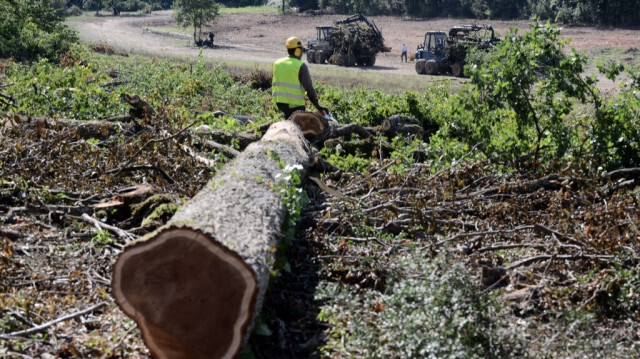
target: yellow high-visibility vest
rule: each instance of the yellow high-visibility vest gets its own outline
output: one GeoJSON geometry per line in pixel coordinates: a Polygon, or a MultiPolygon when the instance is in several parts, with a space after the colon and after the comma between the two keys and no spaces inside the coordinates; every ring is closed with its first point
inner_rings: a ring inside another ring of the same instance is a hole
{"type": "Polygon", "coordinates": [[[283,103],[288,104],[291,106],[305,106],[305,92],[303,87],[298,78],[299,70],[303,63],[301,60],[293,57],[286,57],[278,60],[274,63],[273,68],[272,93],[273,100],[277,103],[283,103]]]}

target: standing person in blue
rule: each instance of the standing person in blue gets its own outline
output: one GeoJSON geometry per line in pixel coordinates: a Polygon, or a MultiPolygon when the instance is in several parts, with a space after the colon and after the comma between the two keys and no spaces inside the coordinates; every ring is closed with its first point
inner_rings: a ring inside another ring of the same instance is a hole
{"type": "Polygon", "coordinates": [[[402,59],[404,58],[404,62],[407,62],[407,49],[406,44],[403,43],[402,47],[401,60],[402,63],[402,59]]]}
{"type": "Polygon", "coordinates": [[[301,41],[298,37],[291,37],[286,40],[285,45],[288,53],[288,57],[281,58],[275,62],[273,66],[272,95],[277,107],[287,120],[295,111],[305,111],[305,92],[310,101],[322,116],[328,113],[327,109],[319,105],[317,95],[312,83],[310,74],[307,66],[301,60],[302,55],[305,48],[301,41]]]}

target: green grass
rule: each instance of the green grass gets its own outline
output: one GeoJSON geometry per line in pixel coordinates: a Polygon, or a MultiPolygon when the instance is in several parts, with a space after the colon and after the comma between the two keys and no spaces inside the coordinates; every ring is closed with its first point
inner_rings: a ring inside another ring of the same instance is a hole
{"type": "Polygon", "coordinates": [[[404,75],[406,74],[398,74],[382,73],[374,69],[370,70],[365,70],[354,68],[349,68],[331,65],[312,65],[310,71],[315,83],[330,85],[347,90],[359,88],[363,88],[373,90],[378,90],[384,93],[401,93],[408,91],[424,92],[427,87],[437,84],[443,85],[449,87],[452,92],[458,91],[467,80],[444,76],[420,76],[416,74],[404,75]]]}
{"type": "Polygon", "coordinates": [[[169,35],[174,35],[190,37],[193,36],[193,27],[173,26],[147,26],[142,29],[148,30],[154,33],[169,35]]]}
{"type": "MultiPolygon", "coordinates": [[[[451,93],[461,89],[464,83],[469,80],[445,76],[425,76],[382,73],[375,70],[364,70],[357,68],[349,68],[332,65],[310,65],[309,67],[314,85],[325,85],[347,90],[363,88],[390,94],[400,94],[407,91],[424,92],[426,88],[435,85],[441,85],[449,88],[451,93]]],[[[221,64],[231,75],[239,75],[256,70],[272,72],[272,62],[235,61],[229,62],[212,59],[206,59],[209,64],[221,64]]]]}

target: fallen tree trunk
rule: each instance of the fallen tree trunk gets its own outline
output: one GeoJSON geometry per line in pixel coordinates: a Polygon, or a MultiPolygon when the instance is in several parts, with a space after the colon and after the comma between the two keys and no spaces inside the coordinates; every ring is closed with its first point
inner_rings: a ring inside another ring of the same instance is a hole
{"type": "Polygon", "coordinates": [[[177,212],[165,226],[129,244],[120,255],[115,265],[112,283],[113,294],[120,308],[138,324],[146,344],[155,358],[232,358],[237,356],[246,340],[255,316],[260,310],[287,210],[278,188],[283,174],[282,164],[307,166],[309,162],[309,147],[300,130],[292,121],[274,123],[261,140],[251,145],[217,175],[195,196],[177,212]]]}

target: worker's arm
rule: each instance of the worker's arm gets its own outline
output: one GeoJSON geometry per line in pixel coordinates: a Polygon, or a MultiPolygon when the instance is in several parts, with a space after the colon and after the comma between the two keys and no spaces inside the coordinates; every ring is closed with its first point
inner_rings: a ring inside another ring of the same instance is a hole
{"type": "Polygon", "coordinates": [[[307,66],[303,63],[300,68],[298,76],[300,82],[307,93],[307,96],[312,104],[320,111],[327,110],[319,105],[317,95],[313,86],[311,78],[310,73],[307,66]]]}

